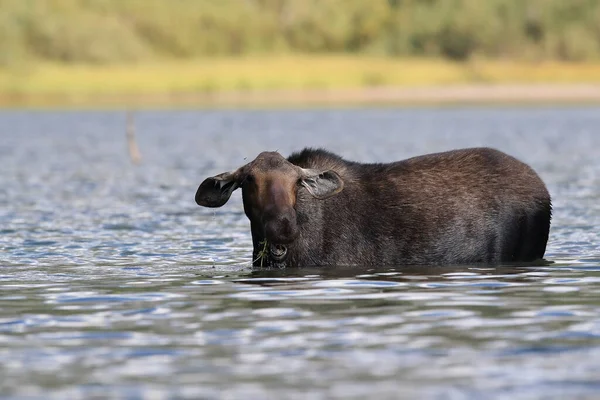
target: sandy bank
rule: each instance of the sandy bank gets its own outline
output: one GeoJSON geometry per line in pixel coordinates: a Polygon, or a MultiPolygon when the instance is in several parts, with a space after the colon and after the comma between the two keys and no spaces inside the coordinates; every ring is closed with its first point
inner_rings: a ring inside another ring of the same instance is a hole
{"type": "Polygon", "coordinates": [[[72,95],[51,94],[39,95],[0,95],[0,106],[7,107],[148,107],[198,107],[202,108],[223,107],[257,107],[349,106],[356,105],[385,105],[412,106],[435,105],[466,105],[508,103],[546,104],[551,103],[600,103],[600,84],[513,84],[491,85],[466,84],[460,85],[429,87],[380,87],[349,89],[312,89],[233,91],[209,93],[138,94],[72,95]]]}

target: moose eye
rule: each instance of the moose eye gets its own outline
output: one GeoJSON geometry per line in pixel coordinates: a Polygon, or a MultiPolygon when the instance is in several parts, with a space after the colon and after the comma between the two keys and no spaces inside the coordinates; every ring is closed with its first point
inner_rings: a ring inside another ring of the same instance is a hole
{"type": "Polygon", "coordinates": [[[247,183],[253,183],[255,180],[254,176],[249,174],[249,175],[246,176],[245,181],[247,183]]]}

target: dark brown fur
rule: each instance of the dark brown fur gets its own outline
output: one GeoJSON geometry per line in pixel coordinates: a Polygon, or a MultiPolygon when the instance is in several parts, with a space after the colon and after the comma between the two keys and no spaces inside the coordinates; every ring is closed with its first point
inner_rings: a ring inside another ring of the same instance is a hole
{"type": "MultiPolygon", "coordinates": [[[[349,265],[384,265],[497,263],[534,260],[543,258],[548,238],[551,215],[550,195],[540,178],[529,166],[499,151],[487,148],[475,148],[426,155],[388,164],[365,164],[350,162],[323,150],[306,149],[289,157],[286,161],[276,153],[263,153],[253,162],[235,171],[239,175],[258,174],[262,180],[260,197],[240,176],[235,177],[242,188],[245,211],[251,222],[255,264],[265,236],[271,244],[284,244],[288,252],[283,260],[267,259],[268,266],[349,265]],[[307,170],[332,171],[343,181],[343,189],[324,199],[317,199],[303,186],[294,166],[307,170]],[[268,234],[264,228],[275,220],[275,233],[268,234]],[[269,212],[282,214],[264,217],[269,212]],[[251,165],[256,161],[260,168],[251,165]]],[[[205,192],[200,185],[196,198],[199,204],[206,205],[205,192]]]]}

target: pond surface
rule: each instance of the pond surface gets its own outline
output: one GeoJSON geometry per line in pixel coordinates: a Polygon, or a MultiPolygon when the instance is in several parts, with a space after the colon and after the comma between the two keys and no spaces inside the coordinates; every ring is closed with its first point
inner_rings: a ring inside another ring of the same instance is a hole
{"type": "Polygon", "coordinates": [[[123,112],[3,111],[0,115],[0,391],[3,398],[52,399],[104,398],[155,399],[188,398],[268,399],[385,398],[444,399],[555,399],[600,397],[600,108],[526,108],[376,109],[261,111],[148,111],[136,113],[136,129],[143,162],[135,167],[128,158],[123,112]],[[222,209],[203,209],[194,204],[195,189],[205,177],[237,168],[264,150],[277,150],[286,155],[305,146],[323,146],[352,160],[386,162],[430,152],[481,145],[492,146],[512,154],[533,166],[546,182],[553,197],[554,216],[546,258],[554,263],[544,266],[478,267],[448,268],[444,267],[251,271],[251,240],[239,193],[222,209]]]}

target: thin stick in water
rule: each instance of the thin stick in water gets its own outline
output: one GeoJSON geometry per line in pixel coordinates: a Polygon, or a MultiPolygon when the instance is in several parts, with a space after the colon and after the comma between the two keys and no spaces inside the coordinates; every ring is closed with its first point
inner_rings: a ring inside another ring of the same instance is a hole
{"type": "Polygon", "coordinates": [[[128,145],[129,153],[131,159],[134,164],[139,164],[141,161],[141,155],[136,141],[135,134],[135,124],[133,112],[128,111],[126,117],[126,133],[128,145]]]}

